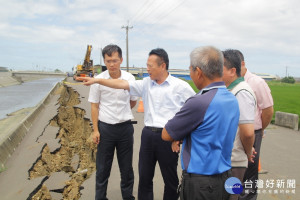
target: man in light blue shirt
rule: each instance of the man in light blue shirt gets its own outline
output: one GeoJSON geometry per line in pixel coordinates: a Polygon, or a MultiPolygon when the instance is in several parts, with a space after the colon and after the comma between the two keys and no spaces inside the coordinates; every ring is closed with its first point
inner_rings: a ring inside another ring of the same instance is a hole
{"type": "Polygon", "coordinates": [[[188,83],[172,76],[168,72],[169,61],[167,52],[163,49],[158,48],[152,50],[149,54],[147,62],[147,70],[150,75],[142,80],[131,81],[119,80],[96,79],[85,77],[81,77],[78,79],[84,81],[84,85],[90,85],[96,83],[109,87],[129,90],[131,95],[143,97],[143,100],[145,113],[144,120],[145,126],[142,132],[141,141],[141,145],[139,155],[139,176],[138,199],[143,200],[153,200],[153,179],[156,162],[159,163],[165,185],[164,192],[164,200],[174,200],[178,197],[176,192],[178,184],[177,168],[178,160],[178,153],[172,151],[171,146],[171,142],[163,141],[161,138],[162,129],[170,118],[171,119],[180,109],[187,99],[195,94],[195,93],[188,83]]]}

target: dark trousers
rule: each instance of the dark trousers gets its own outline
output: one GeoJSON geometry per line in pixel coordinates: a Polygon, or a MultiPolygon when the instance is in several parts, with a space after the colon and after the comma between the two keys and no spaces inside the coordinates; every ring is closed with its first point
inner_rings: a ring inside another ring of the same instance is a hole
{"type": "Polygon", "coordinates": [[[100,134],[100,142],[98,145],[96,163],[96,200],[107,200],[107,185],[111,170],[114,154],[116,148],[118,162],[120,170],[121,178],[121,191],[123,199],[135,199],[132,195],[134,182],[134,176],[132,164],[133,148],[133,134],[134,130],[132,124],[125,123],[117,125],[111,125],[99,121],[98,126],[100,134]]]}
{"type": "Polygon", "coordinates": [[[256,180],[258,180],[258,168],[260,153],[261,144],[262,140],[262,131],[261,129],[255,131],[255,140],[254,145],[253,145],[257,153],[255,156],[254,161],[254,163],[248,162],[248,167],[245,173],[243,181],[245,182],[245,181],[249,182],[249,180],[251,180],[253,184],[251,184],[252,186],[252,188],[246,188],[244,189],[249,190],[249,194],[244,192],[241,194],[239,199],[246,200],[256,200],[257,198],[257,193],[256,180]]]}
{"type": "MultiPolygon", "coordinates": [[[[241,182],[243,186],[243,189],[244,187],[243,183],[243,179],[246,169],[248,168],[244,167],[232,167],[231,171],[232,177],[234,177],[238,178],[241,182]]],[[[240,196],[240,194],[231,194],[229,200],[238,200],[240,196]]],[[[244,188],[243,190],[244,192],[244,188]]]]}
{"type": "Polygon", "coordinates": [[[183,173],[181,186],[180,197],[181,200],[226,200],[229,198],[229,194],[226,191],[224,185],[226,180],[231,176],[230,174],[230,170],[221,174],[213,175],[205,175],[191,174],[184,172],[183,173]]]}
{"type": "Polygon", "coordinates": [[[171,148],[171,142],[163,141],[161,137],[161,130],[157,131],[150,130],[146,127],[143,128],[141,139],[141,143],[139,155],[139,175],[138,198],[140,200],[153,200],[153,180],[155,169],[156,162],[158,162],[160,167],[164,182],[164,200],[174,200],[178,198],[177,196],[178,178],[177,172],[178,158],[178,154],[173,152],[171,148]]]}

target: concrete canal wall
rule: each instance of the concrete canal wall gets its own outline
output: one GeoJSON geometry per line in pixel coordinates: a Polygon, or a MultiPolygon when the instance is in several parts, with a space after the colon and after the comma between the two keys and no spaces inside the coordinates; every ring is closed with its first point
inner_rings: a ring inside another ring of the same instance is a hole
{"type": "Polygon", "coordinates": [[[18,71],[9,71],[7,72],[0,72],[0,87],[4,87],[21,84],[23,82],[25,82],[39,79],[51,77],[66,77],[66,74],[62,73],[58,73],[42,72],[18,71]]]}
{"type": "Polygon", "coordinates": [[[0,138],[0,168],[4,169],[4,165],[7,160],[12,154],[16,148],[21,142],[23,138],[26,134],[31,126],[33,121],[35,120],[37,115],[42,111],[45,105],[50,98],[60,86],[63,82],[58,82],[51,90],[45,98],[39,102],[39,103],[33,110],[30,114],[27,115],[23,120],[18,123],[17,121],[16,123],[16,127],[0,138]]]}
{"type": "Polygon", "coordinates": [[[19,78],[15,77],[12,76],[12,72],[0,72],[0,87],[4,87],[9,86],[21,84],[22,82],[19,78]]]}

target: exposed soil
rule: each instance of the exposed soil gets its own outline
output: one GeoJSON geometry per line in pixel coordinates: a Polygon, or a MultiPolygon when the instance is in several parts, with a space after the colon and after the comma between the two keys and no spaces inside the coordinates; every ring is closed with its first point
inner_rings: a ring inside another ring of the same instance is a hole
{"type": "MultiPolygon", "coordinates": [[[[56,138],[59,144],[58,148],[51,152],[49,145],[46,143],[43,148],[39,157],[29,170],[29,179],[33,179],[39,177],[45,177],[41,183],[31,194],[27,199],[52,199],[50,191],[55,192],[62,193],[63,199],[72,199],[76,200],[80,198],[81,194],[80,193],[82,183],[95,171],[96,145],[92,143],[90,136],[92,132],[92,127],[89,119],[84,118],[85,112],[83,109],[76,107],[80,102],[78,93],[71,88],[64,85],[60,89],[60,97],[58,101],[59,106],[58,113],[49,123],[44,130],[49,126],[58,127],[58,132],[52,135],[56,138]],[[45,184],[54,172],[64,172],[69,175],[69,179],[65,180],[65,185],[61,188],[54,191],[49,190],[45,184]]],[[[43,131],[39,137],[43,136],[44,132],[43,131]]],[[[37,138],[37,142],[39,142],[39,138],[37,138]]]]}

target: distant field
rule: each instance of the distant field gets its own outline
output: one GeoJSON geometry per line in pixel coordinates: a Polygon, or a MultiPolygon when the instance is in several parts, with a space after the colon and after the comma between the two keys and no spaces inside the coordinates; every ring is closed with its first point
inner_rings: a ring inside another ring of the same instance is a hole
{"type": "Polygon", "coordinates": [[[291,84],[283,83],[276,81],[269,81],[271,82],[267,82],[271,90],[272,95],[274,102],[274,113],[273,120],[275,117],[275,112],[278,111],[286,112],[300,115],[300,83],[291,84]]]}
{"type": "MultiPolygon", "coordinates": [[[[267,82],[271,90],[271,92],[274,102],[274,109],[273,122],[275,119],[275,112],[278,111],[296,114],[298,114],[300,118],[300,83],[291,84],[283,83],[282,83],[278,81],[269,81],[271,82],[267,82]]],[[[192,87],[195,91],[198,91],[192,81],[188,81],[188,82],[192,87]]],[[[300,126],[300,121],[299,123],[299,128],[300,126]]]]}
{"type": "Polygon", "coordinates": [[[192,80],[189,80],[187,81],[194,90],[196,92],[198,92],[199,91],[194,84],[192,80]]]}

